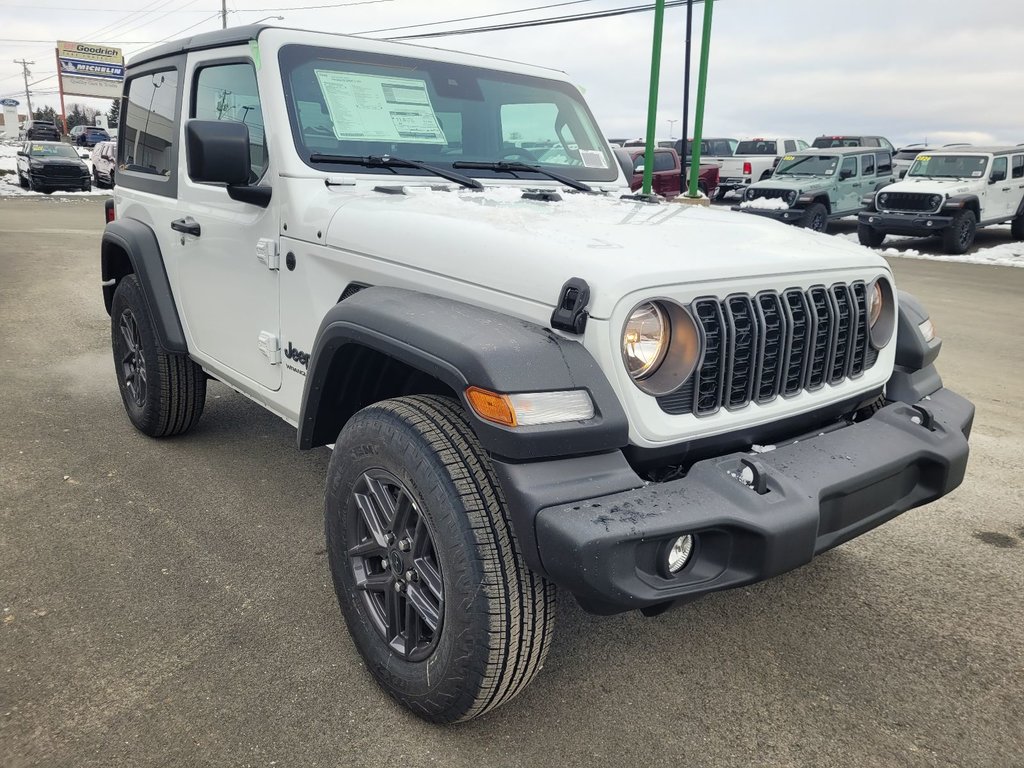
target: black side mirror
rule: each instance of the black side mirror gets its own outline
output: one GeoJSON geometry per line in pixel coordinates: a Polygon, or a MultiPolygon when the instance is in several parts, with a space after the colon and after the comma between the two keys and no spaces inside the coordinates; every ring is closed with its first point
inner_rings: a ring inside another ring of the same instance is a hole
{"type": "Polygon", "coordinates": [[[189,120],[186,126],[186,145],[188,174],[193,181],[203,183],[222,183],[228,185],[246,185],[249,179],[250,167],[248,128],[244,123],[223,121],[189,120]]]}
{"type": "Polygon", "coordinates": [[[248,127],[244,123],[229,121],[210,121],[192,119],[186,123],[186,150],[188,174],[194,182],[226,184],[229,197],[238,201],[265,207],[270,203],[271,187],[249,186],[250,174],[250,151],[248,127]]]}
{"type": "Polygon", "coordinates": [[[996,170],[991,173],[989,184],[994,184],[998,182],[1006,179],[1006,170],[996,170]]]}
{"type": "Polygon", "coordinates": [[[851,178],[854,174],[853,170],[846,169],[840,170],[840,180],[845,180],[851,178]]]}
{"type": "Polygon", "coordinates": [[[18,150],[16,154],[18,155],[16,156],[28,156],[26,152],[23,150],[18,150]]]}

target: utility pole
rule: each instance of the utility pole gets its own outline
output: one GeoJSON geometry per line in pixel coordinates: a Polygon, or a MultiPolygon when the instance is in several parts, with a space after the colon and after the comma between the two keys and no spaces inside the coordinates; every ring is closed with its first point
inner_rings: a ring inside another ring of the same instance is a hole
{"type": "Polygon", "coordinates": [[[703,133],[703,126],[707,80],[710,42],[714,0],[704,0],[704,10],[702,30],[702,44],[699,68],[691,166],[694,171],[690,174],[689,187],[686,197],[695,198],[701,197],[698,191],[698,181],[701,152],[700,146],[703,133]]]}
{"type": "Polygon", "coordinates": [[[222,28],[226,30],[227,24],[227,0],[222,0],[222,9],[221,13],[222,17],[222,28]]]}
{"type": "Polygon", "coordinates": [[[30,120],[33,119],[33,113],[29,88],[28,79],[31,74],[28,69],[28,65],[34,65],[35,61],[27,61],[23,59],[21,60],[14,60],[14,63],[22,64],[28,114],[26,119],[30,120]]]}
{"type": "Polygon", "coordinates": [[[687,170],[689,166],[690,155],[687,149],[687,143],[689,136],[689,111],[690,89],[691,46],[693,8],[693,0],[687,0],[686,14],[685,51],[682,129],[680,153],[681,159],[681,169],[680,190],[685,189],[688,183],[687,176],[687,170]]]}
{"type": "Polygon", "coordinates": [[[644,161],[644,167],[641,192],[642,196],[650,196],[652,191],[652,182],[659,82],[665,4],[666,0],[656,0],[655,6],[650,83],[644,161]]]}

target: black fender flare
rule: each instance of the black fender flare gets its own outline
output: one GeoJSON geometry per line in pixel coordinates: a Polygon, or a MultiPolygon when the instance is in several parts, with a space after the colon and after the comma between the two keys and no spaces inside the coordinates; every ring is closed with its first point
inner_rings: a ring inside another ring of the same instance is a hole
{"type": "Polygon", "coordinates": [[[1018,206],[1014,218],[1024,217],[1024,196],[1023,194],[1021,200],[1018,206]]]}
{"type": "Polygon", "coordinates": [[[977,195],[971,194],[950,195],[943,203],[942,208],[943,211],[959,209],[973,208],[976,212],[980,212],[981,208],[980,200],[977,195]]]}
{"type": "Polygon", "coordinates": [[[388,287],[367,287],[329,309],[320,326],[309,363],[298,424],[298,443],[301,450],[335,442],[338,422],[331,412],[331,402],[337,402],[336,393],[329,392],[329,374],[367,346],[441,381],[461,398],[482,446],[494,455],[520,461],[594,453],[622,448],[628,441],[628,420],[614,390],[592,356],[579,342],[561,337],[548,328],[487,309],[420,292],[388,287]],[[501,393],[514,393],[586,389],[595,405],[595,417],[589,421],[510,428],[481,419],[467,406],[465,391],[471,385],[501,393]]]}
{"type": "Polygon", "coordinates": [[[894,370],[886,386],[887,399],[916,404],[942,387],[942,381],[934,364],[942,347],[942,340],[937,335],[928,342],[922,333],[920,325],[931,318],[919,300],[910,293],[899,290],[899,308],[896,327],[896,346],[894,370]]]}
{"type": "Polygon", "coordinates": [[[143,222],[133,219],[121,219],[109,223],[106,227],[102,238],[101,253],[101,270],[105,306],[109,315],[115,290],[119,281],[128,274],[133,273],[138,277],[151,316],[155,323],[159,341],[164,350],[173,353],[187,353],[187,344],[164,265],[157,237],[151,228],[143,222]],[[126,266],[120,252],[125,253],[130,264],[126,266]]]}

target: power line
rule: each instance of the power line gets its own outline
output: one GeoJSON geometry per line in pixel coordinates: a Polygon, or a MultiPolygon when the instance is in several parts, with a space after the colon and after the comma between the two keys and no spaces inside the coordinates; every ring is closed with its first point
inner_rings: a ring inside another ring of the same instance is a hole
{"type": "Polygon", "coordinates": [[[587,2],[594,2],[594,0],[570,0],[570,1],[514,10],[445,20],[418,24],[413,24],[402,26],[361,31],[349,34],[356,35],[372,34],[382,32],[399,31],[407,29],[428,27],[451,23],[455,23],[515,14],[579,4],[587,2]]]}
{"type": "MultiPolygon", "coordinates": [[[[494,25],[435,32],[422,33],[386,38],[392,40],[400,40],[421,39],[527,28],[613,17],[637,13],[653,12],[655,5],[631,6],[630,7],[563,16],[494,25]]],[[[685,5],[688,0],[667,0],[665,8],[679,7],[685,5]]],[[[694,0],[695,4],[702,4],[705,0],[694,0]]]]}

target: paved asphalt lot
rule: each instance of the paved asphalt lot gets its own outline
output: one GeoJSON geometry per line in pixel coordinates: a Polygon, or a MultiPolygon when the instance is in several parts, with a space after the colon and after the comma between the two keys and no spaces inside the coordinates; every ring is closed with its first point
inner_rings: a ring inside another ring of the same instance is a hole
{"type": "Polygon", "coordinates": [[[946,344],[939,362],[946,382],[978,403],[971,465],[964,487],[932,507],[915,511],[773,582],[714,596],[656,618],[587,616],[570,600],[561,600],[555,642],[544,671],[524,696],[481,721],[448,729],[423,724],[390,702],[366,674],[344,628],[328,578],[322,530],[322,493],[328,453],[297,451],[292,428],[220,385],[213,385],[199,429],[184,438],[154,442],[135,432],[122,412],[109,351],[109,326],[98,285],[102,200],[0,200],[0,609],[0,766],[25,766],[562,766],[1024,766],[1024,539],[1021,394],[1024,269],[895,260],[896,277],[928,304],[946,344]]]}

